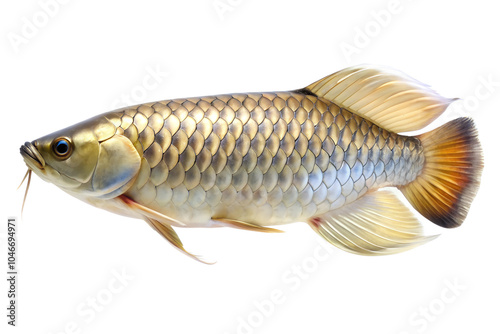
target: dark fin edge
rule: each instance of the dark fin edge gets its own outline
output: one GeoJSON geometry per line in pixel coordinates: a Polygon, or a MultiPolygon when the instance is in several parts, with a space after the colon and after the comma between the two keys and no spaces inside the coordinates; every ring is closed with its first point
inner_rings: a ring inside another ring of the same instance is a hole
{"type": "Polygon", "coordinates": [[[404,186],[398,187],[417,211],[435,224],[447,228],[459,227],[465,219],[479,187],[483,166],[483,155],[476,128],[472,119],[463,117],[453,120],[434,130],[417,136],[423,147],[425,160],[422,172],[414,181],[404,186]]]}

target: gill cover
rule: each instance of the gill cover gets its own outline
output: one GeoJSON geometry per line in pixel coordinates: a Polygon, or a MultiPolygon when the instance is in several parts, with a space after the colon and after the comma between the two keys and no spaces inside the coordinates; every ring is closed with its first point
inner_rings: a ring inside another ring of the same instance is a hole
{"type": "Polygon", "coordinates": [[[116,131],[115,125],[105,117],[97,116],[40,138],[35,141],[35,146],[43,157],[47,165],[46,172],[51,182],[64,187],[72,183],[75,184],[69,188],[76,188],[78,184],[86,184],[91,180],[98,161],[101,142],[113,137],[116,131]],[[55,150],[57,142],[62,139],[66,139],[71,147],[69,154],[62,156],[58,155],[55,150]]]}
{"type": "Polygon", "coordinates": [[[35,141],[38,150],[44,158],[47,166],[42,170],[37,172],[48,181],[71,192],[75,195],[80,195],[96,197],[113,197],[127,190],[126,186],[133,182],[140,168],[141,157],[129,139],[117,133],[116,129],[119,122],[119,114],[112,112],[97,116],[82,122],[40,138],[35,141]],[[67,155],[59,154],[57,144],[64,139],[71,147],[67,155]]]}
{"type": "Polygon", "coordinates": [[[141,162],[141,158],[137,151],[129,139],[121,135],[116,135],[100,143],[99,154],[96,167],[92,179],[92,188],[98,194],[106,195],[106,197],[115,197],[127,190],[125,187],[133,182],[140,168],[141,162]]]}

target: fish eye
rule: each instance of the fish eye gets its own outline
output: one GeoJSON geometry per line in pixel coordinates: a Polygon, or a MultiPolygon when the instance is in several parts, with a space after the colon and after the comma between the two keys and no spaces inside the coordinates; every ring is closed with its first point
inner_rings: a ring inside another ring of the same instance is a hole
{"type": "Polygon", "coordinates": [[[58,138],[52,142],[52,149],[56,156],[61,159],[65,159],[69,157],[71,153],[72,149],[72,146],[70,140],[66,138],[58,138]]]}

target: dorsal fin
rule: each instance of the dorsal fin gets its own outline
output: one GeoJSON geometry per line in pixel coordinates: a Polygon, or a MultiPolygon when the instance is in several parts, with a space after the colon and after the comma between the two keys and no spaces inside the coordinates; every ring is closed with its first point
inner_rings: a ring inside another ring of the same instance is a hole
{"type": "Polygon", "coordinates": [[[453,100],[440,96],[426,85],[396,70],[365,65],[360,65],[339,71],[315,82],[305,88],[318,96],[333,102],[337,105],[363,117],[388,130],[396,133],[419,130],[426,126],[442,114],[447,107],[453,100]]]}

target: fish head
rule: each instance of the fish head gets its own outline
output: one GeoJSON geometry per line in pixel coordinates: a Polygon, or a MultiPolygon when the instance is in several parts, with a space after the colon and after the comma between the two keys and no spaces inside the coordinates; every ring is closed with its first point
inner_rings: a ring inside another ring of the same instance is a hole
{"type": "Polygon", "coordinates": [[[119,195],[126,191],[136,178],[141,165],[141,158],[137,150],[129,139],[123,135],[123,131],[118,127],[119,116],[112,113],[108,113],[93,118],[26,143],[22,145],[20,151],[28,168],[34,171],[40,178],[55,185],[76,197],[84,197],[111,198],[119,195]]]}

